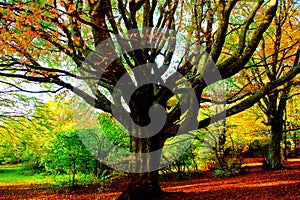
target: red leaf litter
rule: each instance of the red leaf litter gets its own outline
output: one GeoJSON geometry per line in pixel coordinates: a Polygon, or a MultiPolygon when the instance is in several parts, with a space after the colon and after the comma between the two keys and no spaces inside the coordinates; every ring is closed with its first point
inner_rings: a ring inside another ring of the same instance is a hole
{"type": "MultiPolygon", "coordinates": [[[[200,176],[186,180],[177,180],[161,181],[162,188],[166,192],[162,199],[196,200],[200,199],[209,200],[234,199],[253,199],[257,200],[266,199],[282,200],[291,199],[300,199],[300,158],[289,159],[285,164],[288,170],[265,171],[261,170],[261,165],[252,163],[255,159],[250,160],[251,164],[249,164],[250,170],[249,172],[231,177],[213,178],[210,171],[205,172],[200,176]]],[[[124,178],[105,186],[103,190],[99,190],[100,185],[84,186],[78,186],[72,189],[55,189],[42,185],[29,185],[7,186],[0,186],[0,200],[12,200],[16,199],[37,200],[60,200],[64,199],[69,200],[116,199],[126,187],[127,182],[124,178]]]]}

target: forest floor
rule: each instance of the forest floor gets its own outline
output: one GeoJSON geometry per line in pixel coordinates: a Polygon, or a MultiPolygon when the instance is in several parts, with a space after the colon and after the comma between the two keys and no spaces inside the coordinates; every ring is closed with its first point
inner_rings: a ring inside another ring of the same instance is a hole
{"type": "MultiPolygon", "coordinates": [[[[204,172],[199,176],[183,180],[169,180],[159,182],[166,193],[163,199],[188,199],[192,200],[201,199],[209,200],[220,199],[274,199],[278,200],[283,199],[300,199],[300,158],[289,159],[284,165],[288,168],[286,170],[266,171],[262,171],[260,164],[257,164],[259,160],[251,159],[247,161],[251,167],[250,172],[230,177],[212,178],[212,172],[208,171],[204,172]]],[[[104,188],[99,191],[99,185],[85,186],[79,186],[72,190],[64,188],[57,189],[52,188],[51,185],[27,184],[0,185],[0,200],[28,199],[33,200],[38,200],[45,199],[49,200],[64,199],[73,200],[114,199],[120,194],[122,190],[126,188],[127,183],[125,179],[121,179],[104,188]]]]}

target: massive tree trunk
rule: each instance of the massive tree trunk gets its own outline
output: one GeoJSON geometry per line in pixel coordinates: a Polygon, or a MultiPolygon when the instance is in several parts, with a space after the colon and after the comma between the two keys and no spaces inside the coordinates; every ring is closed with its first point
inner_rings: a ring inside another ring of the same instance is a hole
{"type": "MultiPolygon", "coordinates": [[[[149,111],[152,106],[156,104],[156,94],[155,92],[156,84],[148,84],[139,89],[131,96],[131,100],[129,106],[132,111],[131,114],[131,122],[125,122],[130,133],[130,151],[133,158],[130,158],[129,163],[128,187],[123,192],[118,199],[160,199],[163,193],[163,192],[158,182],[158,169],[160,168],[160,164],[162,149],[166,140],[166,130],[163,128],[153,135],[153,130],[144,127],[154,123],[155,125],[160,126],[158,123],[157,125],[154,118],[149,115],[149,111]]],[[[166,124],[172,123],[171,121],[167,121],[166,124]]]]}
{"type": "Polygon", "coordinates": [[[141,200],[141,199],[145,200],[150,199],[148,200],[161,199],[163,192],[158,182],[158,171],[152,171],[154,172],[138,173],[130,173],[129,176],[129,183],[128,187],[118,198],[118,200],[128,200],[126,199],[135,200],[141,200]]]}
{"type": "MultiPolygon", "coordinates": [[[[147,199],[151,200],[156,199],[160,199],[163,193],[163,192],[158,182],[158,170],[153,170],[154,168],[158,169],[160,164],[160,156],[150,154],[150,155],[138,157],[136,161],[131,163],[131,170],[136,172],[129,173],[128,178],[129,183],[127,189],[123,191],[123,193],[119,196],[119,200],[127,199],[134,200],[147,199]]],[[[164,139],[162,138],[163,134],[159,134],[149,138],[139,138],[131,137],[131,151],[137,153],[150,153],[160,149],[163,147],[164,139]]]]}

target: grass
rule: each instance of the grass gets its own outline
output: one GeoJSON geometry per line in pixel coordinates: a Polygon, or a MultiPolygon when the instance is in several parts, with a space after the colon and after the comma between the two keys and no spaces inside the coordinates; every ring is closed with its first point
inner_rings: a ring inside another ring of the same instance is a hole
{"type": "MultiPolygon", "coordinates": [[[[20,164],[18,165],[0,165],[0,186],[13,186],[20,185],[41,184],[47,184],[64,186],[68,186],[70,182],[70,175],[65,174],[55,175],[35,174],[31,171],[26,169],[25,167],[20,164]]],[[[76,174],[76,183],[79,184],[92,184],[98,182],[100,181],[90,175],[78,174],[76,174]]]]}
{"type": "Polygon", "coordinates": [[[0,185],[12,185],[37,184],[54,183],[53,177],[40,174],[34,174],[30,171],[23,169],[25,168],[21,165],[2,165],[4,166],[0,166],[0,185]]]}

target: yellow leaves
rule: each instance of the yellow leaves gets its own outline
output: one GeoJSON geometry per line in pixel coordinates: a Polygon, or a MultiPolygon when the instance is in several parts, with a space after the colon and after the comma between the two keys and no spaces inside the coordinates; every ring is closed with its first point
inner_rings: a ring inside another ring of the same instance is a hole
{"type": "Polygon", "coordinates": [[[36,30],[39,30],[41,25],[40,23],[36,23],[36,30]]]}
{"type": "Polygon", "coordinates": [[[39,70],[35,69],[31,69],[31,70],[28,74],[28,75],[36,77],[53,77],[57,75],[57,73],[55,72],[51,72],[46,70],[42,70],[38,69],[39,70]]]}
{"type": "Polygon", "coordinates": [[[78,21],[77,20],[76,17],[72,17],[71,21],[72,20],[74,22],[78,21]]]}
{"type": "Polygon", "coordinates": [[[269,4],[267,5],[271,6],[275,6],[277,2],[277,0],[270,0],[269,4]]]}
{"type": "Polygon", "coordinates": [[[33,17],[34,15],[34,23],[40,23],[38,22],[42,19],[41,12],[34,12],[33,15],[34,13],[33,17]]]}
{"type": "Polygon", "coordinates": [[[16,28],[20,30],[22,29],[22,22],[21,24],[19,20],[17,23],[16,21],[16,28]]]}
{"type": "Polygon", "coordinates": [[[33,70],[29,73],[32,75],[37,75],[38,74],[38,70],[32,69],[33,70]]]}
{"type": "Polygon", "coordinates": [[[55,72],[47,72],[45,70],[45,73],[47,73],[48,76],[56,76],[58,74],[55,72]]]}
{"type": "Polygon", "coordinates": [[[254,59],[255,58],[258,58],[259,56],[257,52],[255,51],[253,54],[254,59]]]}

